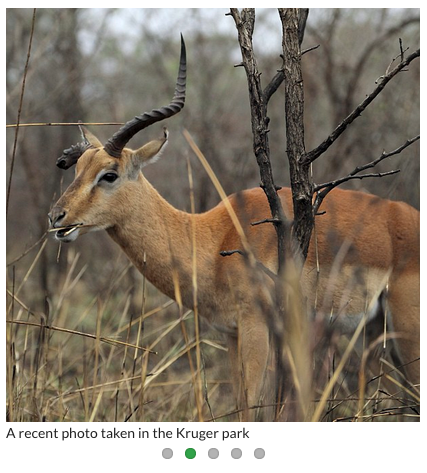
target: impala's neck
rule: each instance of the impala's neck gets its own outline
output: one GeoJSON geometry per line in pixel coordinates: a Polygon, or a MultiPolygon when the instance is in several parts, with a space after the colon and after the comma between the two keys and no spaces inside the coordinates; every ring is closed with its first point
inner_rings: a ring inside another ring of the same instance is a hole
{"type": "Polygon", "coordinates": [[[195,240],[197,255],[197,259],[206,262],[213,261],[216,252],[211,228],[206,225],[202,214],[193,215],[177,210],[164,200],[145,178],[141,174],[138,181],[129,183],[121,200],[122,204],[117,210],[116,225],[108,230],[109,235],[118,243],[139,271],[145,275],[150,282],[169,297],[176,299],[177,283],[184,303],[187,307],[192,305],[193,297],[192,269],[193,255],[193,224],[195,229],[195,240]]]}

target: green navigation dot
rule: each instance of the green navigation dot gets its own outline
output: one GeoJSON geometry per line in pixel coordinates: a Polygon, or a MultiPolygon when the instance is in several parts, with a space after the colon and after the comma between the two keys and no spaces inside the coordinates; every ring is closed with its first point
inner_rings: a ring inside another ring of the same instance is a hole
{"type": "Polygon", "coordinates": [[[185,454],[186,458],[191,459],[195,458],[196,457],[196,453],[195,449],[191,448],[187,448],[189,449],[186,449],[185,454]]]}

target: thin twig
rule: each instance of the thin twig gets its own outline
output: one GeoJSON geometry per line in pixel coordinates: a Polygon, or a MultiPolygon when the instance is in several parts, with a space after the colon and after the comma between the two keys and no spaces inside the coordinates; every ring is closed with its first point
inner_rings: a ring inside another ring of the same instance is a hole
{"type": "Polygon", "coordinates": [[[6,128],[13,128],[20,127],[18,128],[27,127],[51,126],[77,126],[82,125],[94,127],[92,126],[108,126],[106,125],[121,126],[125,124],[122,122],[78,122],[49,122],[31,123],[19,124],[21,123],[14,124],[10,124],[6,125],[6,128]]]}
{"type": "Polygon", "coordinates": [[[397,170],[393,170],[385,172],[374,173],[370,173],[359,175],[349,175],[326,183],[320,184],[315,187],[315,192],[325,188],[329,191],[343,183],[349,181],[349,180],[360,179],[375,177],[381,178],[386,176],[395,174],[401,171],[398,168],[397,170]]]}
{"type": "Polygon", "coordinates": [[[404,59],[404,53],[406,50],[404,52],[403,47],[403,43],[401,38],[399,38],[400,51],[401,63],[404,59]]]}
{"type": "Polygon", "coordinates": [[[409,146],[420,139],[420,135],[418,135],[413,138],[407,140],[404,144],[392,151],[387,153],[384,150],[380,157],[373,161],[364,165],[355,168],[352,174],[354,174],[367,169],[375,166],[383,160],[390,157],[400,153],[409,146]]]}
{"type": "Polygon", "coordinates": [[[388,153],[384,151],[378,158],[362,166],[358,166],[350,173],[345,177],[314,186],[313,191],[313,195],[317,193],[315,201],[313,205],[313,213],[316,215],[319,208],[323,200],[329,192],[342,183],[354,179],[361,179],[369,177],[382,177],[399,172],[399,169],[381,173],[370,173],[361,175],[357,175],[361,172],[367,169],[372,168],[385,159],[400,153],[409,146],[420,139],[420,135],[418,135],[413,138],[407,140],[403,145],[388,153]]]}
{"type": "Polygon", "coordinates": [[[307,53],[317,49],[320,47],[320,44],[317,44],[317,45],[306,49],[302,51],[301,52],[301,56],[302,56],[307,53]]]}
{"type": "Polygon", "coordinates": [[[48,325],[32,322],[13,320],[6,320],[6,323],[21,325],[37,327],[44,329],[56,331],[85,337],[97,340],[97,339],[103,342],[114,345],[120,345],[129,347],[134,348],[140,350],[147,351],[153,354],[157,354],[157,352],[136,345],[105,337],[99,337],[95,335],[84,332],[48,325]]]}
{"type": "Polygon", "coordinates": [[[301,157],[300,160],[301,164],[310,164],[327,151],[327,150],[357,117],[359,117],[368,106],[382,91],[385,87],[392,79],[415,59],[420,57],[420,48],[407,57],[407,59],[397,65],[392,71],[385,75],[375,89],[366,97],[364,101],[357,106],[335,129],[321,144],[301,157]]]}
{"type": "Polygon", "coordinates": [[[12,155],[8,185],[7,189],[6,212],[6,216],[7,216],[9,204],[12,179],[14,167],[16,152],[19,129],[19,125],[20,121],[24,95],[26,79],[28,71],[29,60],[30,60],[32,44],[35,25],[36,12],[36,8],[33,8],[33,13],[31,29],[28,49],[27,56],[22,83],[21,93],[18,111],[17,122],[14,141],[12,155]]]}
{"type": "Polygon", "coordinates": [[[251,222],[251,226],[255,226],[260,225],[266,223],[280,224],[280,220],[273,218],[267,218],[259,221],[251,222]]]}
{"type": "Polygon", "coordinates": [[[79,224],[72,225],[61,227],[53,227],[48,229],[47,232],[55,232],[64,230],[68,230],[70,234],[74,230],[86,227],[93,227],[97,225],[89,224],[83,224],[79,223],[79,224]]]}
{"type": "MultiPolygon", "coordinates": [[[[388,74],[393,63],[399,58],[400,58],[401,62],[404,60],[404,53],[408,51],[409,49],[409,47],[407,47],[404,51],[402,48],[402,43],[400,38],[399,37],[400,49],[400,53],[393,58],[390,63],[388,67],[387,66],[386,74],[388,74]]],[[[375,82],[376,83],[383,79],[384,76],[380,76],[375,82]]]]}
{"type": "Polygon", "coordinates": [[[24,251],[21,255],[17,257],[13,260],[6,264],[7,267],[11,267],[10,266],[15,264],[16,263],[24,257],[47,238],[47,230],[36,242],[24,251]]]}
{"type": "Polygon", "coordinates": [[[230,256],[235,254],[239,254],[244,256],[244,252],[241,250],[235,249],[237,250],[228,250],[220,251],[219,255],[220,254],[223,257],[230,256]]]}

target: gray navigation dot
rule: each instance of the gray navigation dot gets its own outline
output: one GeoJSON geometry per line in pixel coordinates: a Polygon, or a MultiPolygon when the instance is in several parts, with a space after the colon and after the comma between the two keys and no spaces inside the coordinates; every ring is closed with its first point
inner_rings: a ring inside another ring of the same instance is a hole
{"type": "Polygon", "coordinates": [[[231,455],[233,459],[237,459],[241,458],[242,454],[242,453],[241,449],[237,448],[235,448],[231,450],[231,455]]]}
{"type": "Polygon", "coordinates": [[[164,450],[163,448],[162,454],[163,458],[168,459],[172,458],[173,454],[173,450],[169,448],[165,448],[164,450]]]}
{"type": "Polygon", "coordinates": [[[265,453],[264,449],[260,448],[258,448],[254,450],[254,454],[255,458],[260,459],[264,458],[265,454],[265,453]]]}
{"type": "Polygon", "coordinates": [[[219,457],[219,453],[218,449],[214,448],[210,448],[212,449],[209,449],[208,454],[209,458],[214,459],[218,458],[219,457]]]}

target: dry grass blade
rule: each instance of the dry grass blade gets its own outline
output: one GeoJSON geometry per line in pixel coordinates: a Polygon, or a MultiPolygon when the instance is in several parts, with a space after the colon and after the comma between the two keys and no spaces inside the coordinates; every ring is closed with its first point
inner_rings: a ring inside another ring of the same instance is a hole
{"type": "Polygon", "coordinates": [[[11,261],[6,264],[7,268],[15,264],[23,258],[41,243],[43,243],[46,238],[48,232],[46,231],[37,241],[30,246],[20,255],[11,261]]]}
{"type": "Polygon", "coordinates": [[[50,127],[61,126],[81,126],[81,125],[93,127],[96,126],[109,126],[107,125],[116,126],[121,126],[125,124],[122,122],[43,122],[35,123],[10,124],[6,125],[6,128],[27,127],[39,127],[46,126],[50,127]]]}
{"type": "MultiPolygon", "coordinates": [[[[195,378],[193,382],[198,416],[199,421],[203,420],[202,408],[203,404],[202,384],[201,373],[201,366],[200,337],[199,328],[198,293],[197,270],[197,256],[196,233],[196,227],[194,218],[193,217],[192,222],[192,270],[193,302],[194,321],[196,345],[196,369],[195,378]]],[[[195,209],[194,192],[193,179],[190,161],[188,158],[187,162],[189,186],[190,190],[190,196],[191,212],[193,216],[195,213],[195,209]]]]}
{"type": "Polygon", "coordinates": [[[64,237],[65,236],[71,233],[77,229],[80,228],[88,227],[92,227],[95,225],[86,224],[78,223],[80,224],[70,225],[62,227],[49,228],[47,231],[49,232],[66,231],[66,233],[64,233],[64,237]]]}
{"type": "Polygon", "coordinates": [[[327,385],[323,391],[321,397],[314,413],[311,420],[313,422],[318,422],[322,416],[326,404],[331,393],[333,388],[337,382],[343,370],[348,359],[356,344],[357,340],[365,326],[366,322],[366,317],[363,317],[355,330],[351,339],[347,346],[345,351],[337,367],[327,385]]]}
{"type": "MultiPolygon", "coordinates": [[[[12,324],[29,326],[38,327],[43,329],[66,333],[69,334],[81,336],[92,339],[96,340],[99,336],[79,331],[63,328],[50,325],[45,325],[33,322],[20,321],[16,320],[6,320],[6,323],[12,324]]],[[[139,350],[149,352],[153,354],[157,354],[157,352],[151,350],[143,347],[113,339],[101,336],[98,339],[102,342],[107,343],[113,345],[118,345],[125,346],[139,350]]]]}
{"type": "Polygon", "coordinates": [[[225,206],[230,217],[241,239],[245,251],[250,255],[252,255],[249,244],[241,224],[234,210],[229,201],[228,197],[214,172],[203,154],[196,144],[187,130],[184,130],[183,134],[192,149],[207,173],[225,206]]]}

